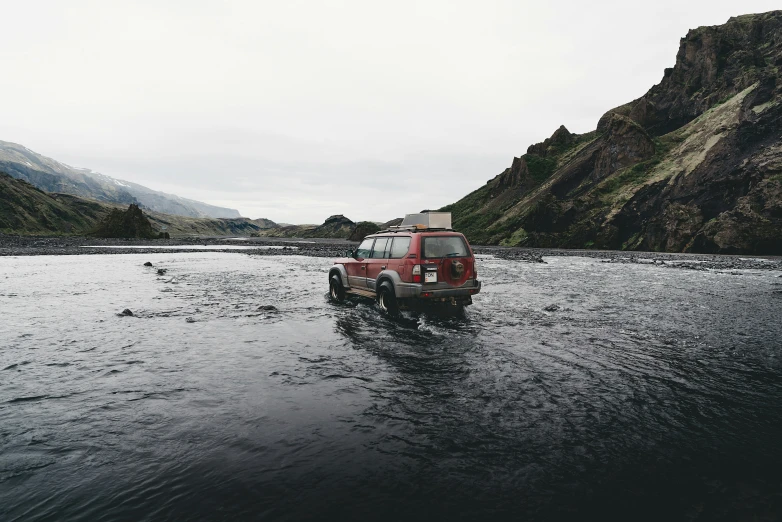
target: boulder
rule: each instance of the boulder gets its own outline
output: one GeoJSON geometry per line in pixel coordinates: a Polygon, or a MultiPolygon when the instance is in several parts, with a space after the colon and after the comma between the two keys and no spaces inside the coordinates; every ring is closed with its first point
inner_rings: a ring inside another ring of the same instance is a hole
{"type": "Polygon", "coordinates": [[[158,233],[153,229],[151,224],[142,211],[137,205],[131,204],[126,211],[114,209],[99,223],[91,235],[98,237],[109,238],[130,238],[153,239],[158,237],[158,233]]]}

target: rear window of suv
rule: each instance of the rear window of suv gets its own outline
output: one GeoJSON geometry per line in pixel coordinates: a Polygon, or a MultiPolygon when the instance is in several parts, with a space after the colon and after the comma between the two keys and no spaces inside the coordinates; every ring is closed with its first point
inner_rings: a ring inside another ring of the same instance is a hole
{"type": "Polygon", "coordinates": [[[463,257],[470,257],[470,252],[464,240],[461,236],[424,236],[422,239],[422,249],[424,258],[463,257]]]}

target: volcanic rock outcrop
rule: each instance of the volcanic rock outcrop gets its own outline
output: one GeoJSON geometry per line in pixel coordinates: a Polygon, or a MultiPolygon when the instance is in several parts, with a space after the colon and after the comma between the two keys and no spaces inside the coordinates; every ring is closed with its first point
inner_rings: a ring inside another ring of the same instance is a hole
{"type": "Polygon", "coordinates": [[[108,238],[137,238],[148,239],[157,238],[159,233],[153,229],[151,224],[137,205],[131,204],[126,211],[115,209],[111,211],[97,227],[92,234],[97,237],[108,238]]]}
{"type": "Polygon", "coordinates": [[[593,132],[576,136],[562,126],[548,139],[532,146],[505,171],[463,199],[440,210],[453,212],[455,228],[464,231],[473,243],[554,247],[728,253],[782,254],[782,81],[778,70],[782,63],[782,10],[768,13],[731,18],[725,25],[692,30],[682,39],[674,68],[666,69],[662,81],[639,99],[606,112],[593,132]]]}

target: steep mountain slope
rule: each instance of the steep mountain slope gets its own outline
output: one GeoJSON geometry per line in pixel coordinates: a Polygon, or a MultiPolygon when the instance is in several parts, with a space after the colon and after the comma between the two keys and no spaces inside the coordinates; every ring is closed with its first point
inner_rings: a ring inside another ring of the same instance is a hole
{"type": "MultiPolygon", "coordinates": [[[[0,172],[0,233],[30,235],[59,235],[63,234],[84,235],[91,233],[114,210],[119,209],[124,211],[128,205],[94,201],[67,194],[47,193],[24,181],[0,172]]],[[[173,236],[200,235],[215,235],[247,236],[278,226],[268,219],[251,220],[246,218],[196,218],[177,216],[146,210],[144,213],[156,230],[163,230],[173,236]]]]}
{"type": "Polygon", "coordinates": [[[125,204],[139,204],[149,210],[171,214],[194,217],[239,218],[240,214],[237,210],[219,207],[169,194],[156,191],[134,183],[120,180],[86,169],[75,168],[36,153],[21,145],[0,140],[0,169],[14,177],[22,179],[47,192],[65,193],[101,201],[125,204]]]}
{"type": "Polygon", "coordinates": [[[596,131],[576,136],[562,126],[548,139],[531,147],[506,170],[467,197],[440,210],[454,212],[454,225],[476,243],[574,248],[595,248],[722,253],[782,253],[782,82],[778,71],[782,63],[782,10],[768,13],[731,18],[725,25],[691,30],[681,43],[675,67],[666,70],[663,80],[640,99],[610,110],[599,120],[596,131]]]}

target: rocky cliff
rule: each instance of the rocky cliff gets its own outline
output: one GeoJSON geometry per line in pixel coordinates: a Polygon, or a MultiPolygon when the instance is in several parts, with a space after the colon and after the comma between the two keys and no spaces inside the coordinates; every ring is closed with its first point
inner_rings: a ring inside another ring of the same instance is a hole
{"type": "Polygon", "coordinates": [[[592,248],[724,253],[782,254],[782,83],[779,72],[782,61],[782,11],[732,18],[722,26],[697,28],[682,39],[674,67],[665,71],[662,81],[638,99],[608,111],[589,134],[577,135],[560,126],[549,139],[529,147],[524,155],[514,159],[510,167],[473,193],[441,210],[454,212],[454,225],[475,243],[575,248],[592,248]]]}

